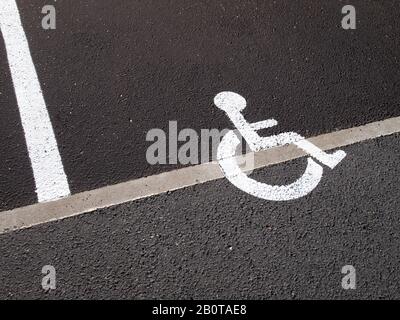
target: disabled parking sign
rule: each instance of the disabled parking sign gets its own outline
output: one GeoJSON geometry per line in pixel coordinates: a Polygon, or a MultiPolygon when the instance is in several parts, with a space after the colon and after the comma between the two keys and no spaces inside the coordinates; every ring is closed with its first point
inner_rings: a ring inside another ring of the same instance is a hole
{"type": "Polygon", "coordinates": [[[307,167],[301,177],[291,184],[279,186],[277,185],[271,185],[257,181],[247,176],[240,168],[234,156],[240,141],[234,131],[229,131],[223,138],[218,148],[217,159],[222,171],[227,179],[234,185],[241,190],[249,194],[259,198],[271,201],[287,201],[297,199],[305,196],[317,187],[322,178],[323,172],[322,164],[332,169],[336,167],[346,156],[345,151],[339,150],[331,154],[325,152],[295,132],[285,132],[280,134],[267,137],[261,137],[257,131],[275,126],[279,123],[275,119],[270,119],[251,124],[247,122],[242,113],[247,104],[245,98],[238,94],[233,92],[221,92],[214,99],[214,104],[220,109],[225,112],[228,117],[248,144],[252,151],[256,152],[289,144],[294,144],[311,156],[307,158],[307,167]]]}

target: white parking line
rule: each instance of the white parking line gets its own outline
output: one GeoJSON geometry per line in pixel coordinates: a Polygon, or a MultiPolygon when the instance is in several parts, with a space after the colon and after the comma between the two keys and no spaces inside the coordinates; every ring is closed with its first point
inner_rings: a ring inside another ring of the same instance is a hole
{"type": "Polygon", "coordinates": [[[17,6],[15,0],[0,0],[0,29],[4,39],[8,60],[25,137],[36,186],[36,191],[39,202],[49,201],[70,195],[69,185],[66,177],[51,123],[40,85],[32,59],[25,33],[22,26],[17,6]]]}
{"type": "MultiPolygon", "coordinates": [[[[219,179],[224,177],[216,161],[204,164],[193,166],[135,180],[73,195],[53,202],[41,203],[0,213],[0,233],[3,233],[82,214],[102,208],[156,195],[178,189],[219,179]]],[[[400,132],[400,117],[395,117],[361,126],[321,135],[306,139],[323,150],[330,150],[400,132]]],[[[308,155],[303,151],[292,144],[254,153],[254,169],[265,167],[308,155]]]]}

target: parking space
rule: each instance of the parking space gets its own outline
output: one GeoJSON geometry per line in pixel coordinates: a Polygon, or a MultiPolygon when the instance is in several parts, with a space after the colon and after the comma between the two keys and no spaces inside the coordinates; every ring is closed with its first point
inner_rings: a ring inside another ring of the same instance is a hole
{"type": "Polygon", "coordinates": [[[400,26],[396,14],[398,6],[395,2],[355,1],[358,11],[358,30],[345,31],[340,26],[342,1],[271,2],[201,1],[190,3],[183,1],[166,2],[152,1],[89,1],[83,2],[57,1],[57,30],[43,30],[41,26],[41,8],[48,3],[43,0],[17,1],[35,65],[59,146],[61,156],[71,189],[74,193],[174,169],[180,165],[150,165],[146,159],[146,151],[151,142],[146,141],[146,133],[155,127],[168,131],[169,120],[177,120],[178,129],[191,128],[199,132],[203,128],[231,128],[228,120],[212,103],[214,95],[223,90],[239,92],[248,99],[247,118],[253,122],[273,117],[279,121],[278,131],[296,131],[308,137],[399,115],[400,109],[397,94],[399,87],[398,51],[400,26]]]}

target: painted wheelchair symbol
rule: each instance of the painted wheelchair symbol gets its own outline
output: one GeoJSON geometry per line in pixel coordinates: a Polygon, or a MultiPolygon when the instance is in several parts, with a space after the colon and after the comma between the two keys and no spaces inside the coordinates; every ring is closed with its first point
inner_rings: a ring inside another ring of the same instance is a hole
{"type": "Polygon", "coordinates": [[[267,137],[260,137],[256,131],[272,127],[278,124],[276,120],[270,119],[251,124],[246,121],[241,112],[246,106],[246,100],[239,94],[232,92],[221,92],[214,99],[214,104],[220,109],[224,111],[246,141],[253,152],[257,152],[263,150],[288,144],[294,144],[312,157],[307,157],[307,167],[303,175],[294,182],[290,184],[281,186],[262,183],[248,177],[240,168],[235,158],[236,150],[240,143],[240,141],[234,131],[229,131],[223,138],[218,148],[217,158],[222,171],[228,180],[234,185],[241,190],[256,197],[272,201],[287,201],[300,198],[306,195],[316,188],[322,178],[323,171],[323,167],[312,158],[314,158],[331,169],[335,168],[345,157],[346,153],[341,150],[328,154],[295,132],[287,132],[267,137]]]}

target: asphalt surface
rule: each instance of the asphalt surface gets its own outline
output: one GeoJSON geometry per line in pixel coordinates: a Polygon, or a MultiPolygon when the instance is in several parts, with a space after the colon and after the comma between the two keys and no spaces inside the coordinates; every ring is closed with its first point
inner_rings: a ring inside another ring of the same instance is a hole
{"type": "MultiPolygon", "coordinates": [[[[352,0],[357,12],[357,30],[341,29],[342,8],[348,2],[335,0],[223,1],[156,1],[116,0],[56,1],[57,30],[45,30],[41,27],[42,7],[53,2],[48,0],[17,0],[23,26],[54,130],[65,171],[72,194],[180,168],[181,164],[151,165],[146,161],[146,150],[152,143],[145,140],[147,132],[156,127],[168,132],[169,121],[177,121],[178,129],[191,128],[195,130],[233,128],[226,115],[212,104],[214,95],[226,90],[240,93],[249,103],[243,114],[250,123],[274,117],[280,124],[267,134],[291,131],[310,137],[393,117],[400,116],[399,91],[400,5],[398,1],[352,0]]],[[[287,202],[270,202],[256,198],[236,189],[226,178],[22,230],[0,235],[0,299],[42,298],[47,299],[92,298],[225,299],[234,298],[309,299],[313,298],[346,299],[378,298],[400,299],[399,175],[400,134],[395,134],[345,147],[348,156],[332,171],[324,167],[324,177],[316,189],[304,198],[287,202]],[[41,287],[43,265],[54,265],[57,273],[57,289],[46,293],[41,287]],[[357,290],[343,290],[341,268],[349,263],[357,269],[357,290]]],[[[8,64],[3,37],[0,33],[0,211],[36,203],[35,184],[8,64]]],[[[305,162],[303,158],[256,171],[252,176],[259,181],[280,184],[292,182],[304,172],[305,162]]]]}
{"type": "MultiPolygon", "coordinates": [[[[399,134],[347,147],[348,159],[332,171],[327,171],[321,184],[313,193],[299,200],[283,203],[277,203],[258,200],[238,190],[224,179],[204,184],[71,218],[0,236],[0,298],[103,298],[142,299],[146,298],[173,299],[270,298],[274,299],[313,298],[343,299],[378,298],[400,299],[400,257],[399,182],[400,168],[397,164],[400,151],[399,134]],[[45,294],[41,287],[41,268],[45,265],[54,265],[57,275],[57,289],[45,294]],[[341,267],[353,264],[357,273],[357,290],[343,290],[341,286],[341,267]]],[[[252,175],[259,180],[274,183],[286,183],[304,170],[305,158],[259,170],[252,175]]]]}
{"type": "MultiPolygon", "coordinates": [[[[174,169],[180,165],[149,165],[146,160],[146,150],[153,142],[146,142],[146,133],[153,128],[168,129],[168,121],[177,120],[179,129],[232,128],[226,116],[212,105],[213,97],[222,90],[236,91],[248,99],[247,119],[252,122],[273,117],[279,121],[278,131],[295,131],[307,137],[400,115],[398,98],[400,73],[398,56],[400,24],[399,20],[400,6],[398,1],[352,1],[357,10],[357,30],[342,30],[341,25],[343,1],[180,1],[148,1],[104,0],[74,1],[60,0],[56,2],[57,30],[45,30],[41,28],[42,7],[49,4],[48,0],[17,1],[25,31],[59,146],[61,156],[71,189],[74,193],[174,169]]],[[[4,210],[36,202],[32,176],[6,64],[4,49],[0,39],[1,134],[7,138],[1,147],[1,176],[0,209],[4,210]]]]}
{"type": "Polygon", "coordinates": [[[9,70],[3,41],[0,36],[0,113],[1,117],[0,134],[1,138],[0,149],[0,210],[9,208],[18,207],[30,204],[36,199],[34,194],[35,186],[30,162],[26,147],[25,140],[13,87],[11,77],[9,70]]]}

